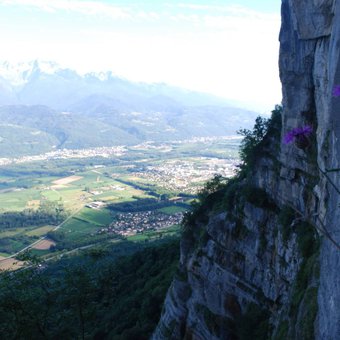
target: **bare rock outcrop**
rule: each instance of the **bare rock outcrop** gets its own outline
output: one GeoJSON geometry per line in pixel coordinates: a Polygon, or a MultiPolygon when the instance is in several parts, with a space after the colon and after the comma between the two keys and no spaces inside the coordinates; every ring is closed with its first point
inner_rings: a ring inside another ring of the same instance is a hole
{"type": "Polygon", "coordinates": [[[309,339],[332,340],[340,339],[340,219],[340,97],[334,95],[333,89],[340,84],[340,2],[335,0],[282,0],[282,25],[280,35],[280,73],[283,95],[280,131],[271,131],[258,153],[256,161],[246,175],[231,182],[221,191],[210,195],[188,226],[181,243],[181,257],[178,272],[168,292],[160,322],[153,335],[153,339],[232,339],[245,338],[244,334],[253,339],[309,339]],[[282,143],[283,136],[294,129],[301,129],[305,127],[312,130],[305,145],[297,143],[282,143]]]}

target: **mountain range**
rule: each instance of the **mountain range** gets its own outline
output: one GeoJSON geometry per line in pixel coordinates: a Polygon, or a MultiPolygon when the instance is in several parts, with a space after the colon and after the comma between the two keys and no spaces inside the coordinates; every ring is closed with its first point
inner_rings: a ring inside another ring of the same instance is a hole
{"type": "Polygon", "coordinates": [[[225,100],[211,95],[187,90],[161,83],[153,84],[132,82],[115,76],[110,72],[79,74],[73,70],[59,67],[56,63],[35,61],[14,65],[4,62],[0,66],[0,157],[6,157],[40,153],[59,148],[81,148],[139,143],[147,140],[166,141],[196,137],[230,135],[242,127],[250,127],[257,114],[251,111],[233,107],[225,100]]]}

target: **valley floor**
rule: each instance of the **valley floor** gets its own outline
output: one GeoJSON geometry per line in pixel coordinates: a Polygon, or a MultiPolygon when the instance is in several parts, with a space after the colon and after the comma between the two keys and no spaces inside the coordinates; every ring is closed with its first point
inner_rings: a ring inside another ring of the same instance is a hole
{"type": "Polygon", "coordinates": [[[238,162],[237,153],[239,140],[232,137],[215,137],[156,144],[151,142],[130,147],[100,148],[85,150],[62,150],[58,152],[35,156],[30,156],[13,159],[1,160],[0,193],[1,218],[0,227],[0,269],[14,269],[24,264],[19,260],[22,253],[29,249],[32,254],[45,258],[55,258],[76,249],[108,242],[120,242],[125,239],[145,242],[178,232],[183,213],[190,208],[190,203],[205,182],[217,173],[227,177],[232,175],[238,162]]]}

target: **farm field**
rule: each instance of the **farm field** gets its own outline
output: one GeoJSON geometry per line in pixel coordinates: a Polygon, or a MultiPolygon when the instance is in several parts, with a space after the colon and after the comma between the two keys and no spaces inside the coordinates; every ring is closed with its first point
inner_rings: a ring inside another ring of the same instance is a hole
{"type": "Polygon", "coordinates": [[[51,246],[55,246],[55,242],[52,241],[47,239],[44,239],[37,243],[32,247],[32,249],[43,250],[49,250],[51,246]]]}
{"type": "Polygon", "coordinates": [[[0,271],[7,270],[13,270],[21,268],[24,264],[22,261],[17,261],[19,260],[11,258],[5,259],[1,259],[0,257],[0,271]]]}
{"type": "Polygon", "coordinates": [[[174,206],[171,206],[159,209],[158,211],[163,212],[163,213],[171,215],[179,212],[183,212],[187,210],[187,209],[184,208],[176,205],[172,205],[174,206]]]}
{"type": "Polygon", "coordinates": [[[174,226],[155,231],[151,231],[136,235],[127,237],[128,241],[137,242],[141,242],[150,241],[158,239],[165,238],[170,236],[174,236],[179,235],[180,231],[180,226],[178,225],[174,225],[174,226]]]}
{"type": "Polygon", "coordinates": [[[55,228],[52,226],[46,226],[42,227],[36,228],[32,230],[26,232],[26,235],[31,236],[36,236],[40,237],[44,235],[46,235],[46,233],[53,230],[55,228]]]}
{"type": "MultiPolygon", "coordinates": [[[[238,161],[236,157],[239,142],[222,140],[195,141],[189,141],[159,146],[155,146],[151,143],[130,148],[130,152],[122,156],[110,159],[97,157],[89,159],[63,159],[6,165],[0,167],[0,257],[8,257],[35,243],[33,253],[37,255],[47,256],[107,242],[118,242],[124,238],[134,242],[143,242],[179,232],[178,226],[171,229],[167,223],[166,228],[162,229],[162,222],[166,216],[177,225],[181,215],[190,207],[189,203],[195,196],[202,184],[216,173],[229,177],[238,161]],[[150,230],[141,222],[149,219],[155,224],[150,230]],[[117,216],[123,221],[119,231],[115,229],[117,216]]],[[[5,260],[6,268],[15,262],[5,260]]]]}
{"type": "MultiPolygon", "coordinates": [[[[67,249],[83,246],[92,242],[96,243],[108,239],[112,239],[113,235],[98,235],[99,230],[108,226],[114,219],[116,213],[107,208],[106,205],[122,204],[126,202],[134,202],[140,199],[156,199],[147,192],[140,189],[138,185],[134,186],[121,182],[115,172],[113,175],[109,174],[111,169],[104,168],[106,175],[96,170],[80,171],[77,176],[73,175],[59,178],[52,176],[50,182],[45,175],[43,183],[32,180],[32,186],[18,190],[12,188],[1,192],[0,202],[7,202],[1,205],[1,214],[15,212],[19,214],[25,211],[39,209],[40,203],[47,201],[62,205],[71,217],[60,226],[56,225],[32,225],[22,228],[6,228],[0,230],[0,251],[5,257],[14,254],[27,246],[57,229],[55,232],[58,236],[62,235],[63,243],[67,244],[67,249]],[[88,207],[95,202],[99,202],[104,205],[99,209],[88,207]]],[[[43,256],[51,247],[55,247],[58,242],[48,239],[40,242],[32,247],[39,256],[40,249],[43,256]]],[[[172,211],[169,207],[167,213],[178,212],[186,209],[174,207],[172,211]]]]}

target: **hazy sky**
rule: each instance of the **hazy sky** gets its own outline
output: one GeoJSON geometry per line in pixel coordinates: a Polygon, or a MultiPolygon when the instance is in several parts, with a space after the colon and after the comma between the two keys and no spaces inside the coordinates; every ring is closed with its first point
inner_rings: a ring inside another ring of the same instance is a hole
{"type": "Polygon", "coordinates": [[[118,1],[62,0],[0,0],[0,59],[14,62],[38,59],[55,61],[66,67],[71,67],[82,73],[90,71],[111,70],[114,74],[136,81],[163,82],[191,89],[203,91],[241,102],[246,106],[258,109],[262,112],[270,109],[281,100],[281,89],[278,76],[278,38],[280,22],[280,0],[204,0],[180,1],[176,0],[140,1],[122,0],[118,1]]]}

